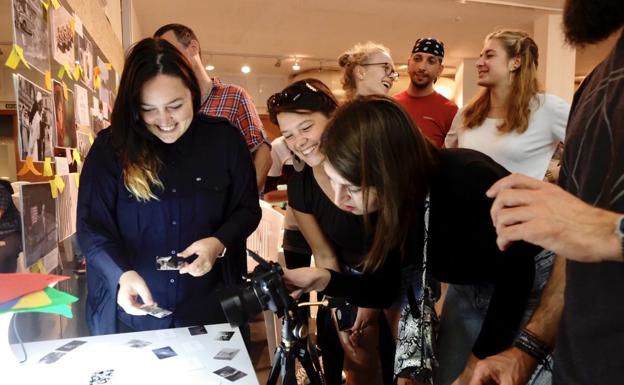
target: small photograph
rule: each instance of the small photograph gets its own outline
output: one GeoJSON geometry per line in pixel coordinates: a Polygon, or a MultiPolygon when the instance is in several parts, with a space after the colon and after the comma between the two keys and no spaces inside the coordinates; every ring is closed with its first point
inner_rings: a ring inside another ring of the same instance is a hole
{"type": "Polygon", "coordinates": [[[161,308],[156,305],[144,305],[140,308],[144,310],[149,314],[157,318],[163,318],[172,314],[172,312],[166,309],[161,308]]]}
{"type": "Polygon", "coordinates": [[[98,371],[93,373],[90,378],[89,385],[98,385],[105,384],[109,383],[112,379],[113,373],[114,373],[114,369],[110,369],[108,370],[98,371]]]}
{"type": "Polygon", "coordinates": [[[61,83],[57,81],[54,81],[53,88],[56,136],[55,134],[55,146],[62,148],[75,148],[77,143],[74,107],[74,94],[72,90],[67,90],[67,98],[65,98],[65,93],[61,83]]]}
{"type": "Polygon", "coordinates": [[[85,87],[75,84],[74,88],[75,90],[74,100],[75,102],[75,114],[76,124],[82,127],[89,127],[91,126],[89,110],[89,98],[88,91],[85,87]]]}
{"type": "Polygon", "coordinates": [[[200,325],[198,326],[193,326],[188,328],[189,331],[191,335],[198,335],[207,334],[207,332],[204,326],[200,325]]]}
{"type": "Polygon", "coordinates": [[[221,350],[220,350],[214,358],[214,359],[225,360],[231,360],[237,355],[240,350],[240,349],[229,348],[225,348],[221,350]]]}
{"type": "Polygon", "coordinates": [[[232,331],[219,331],[215,337],[215,340],[222,341],[229,341],[232,337],[234,334],[234,332],[232,331]]]}
{"type": "Polygon", "coordinates": [[[213,372],[216,374],[232,382],[234,382],[246,376],[247,374],[243,372],[229,366],[226,366],[222,368],[215,371],[213,372]]]}
{"type": "Polygon", "coordinates": [[[51,93],[39,87],[21,75],[16,75],[14,79],[18,105],[18,111],[19,131],[18,129],[20,158],[23,162],[30,155],[34,162],[43,162],[47,156],[53,158],[53,139],[55,132],[55,122],[53,112],[53,103],[51,93]]]}
{"type": "Polygon", "coordinates": [[[41,5],[41,0],[13,0],[13,21],[14,43],[23,49],[24,57],[29,65],[33,66],[37,70],[43,73],[50,70],[50,63],[49,48],[50,42],[48,28],[48,19],[41,5]]]}
{"type": "Polygon", "coordinates": [[[179,258],[175,256],[164,256],[160,257],[156,257],[156,269],[161,271],[166,270],[179,270],[184,264],[184,259],[179,258]]]}
{"type": "Polygon", "coordinates": [[[56,200],[52,198],[50,191],[50,185],[47,181],[40,183],[30,183],[20,185],[21,206],[20,211],[22,218],[22,229],[23,249],[26,261],[26,266],[31,266],[51,251],[58,247],[58,236],[56,212],[56,200]]]}
{"type": "Polygon", "coordinates": [[[83,162],[86,158],[90,149],[91,145],[89,138],[89,134],[78,130],[77,135],[77,149],[80,155],[83,162]]]}
{"type": "Polygon", "coordinates": [[[106,62],[99,56],[97,56],[97,59],[96,64],[98,67],[100,71],[100,77],[102,84],[103,85],[104,85],[108,84],[109,78],[109,71],[106,65],[106,62]]]}
{"type": "Polygon", "coordinates": [[[96,137],[100,131],[110,126],[110,123],[108,119],[108,111],[106,110],[108,106],[95,96],[92,98],[93,102],[93,106],[91,109],[92,125],[92,129],[96,137]]]}
{"type": "Polygon", "coordinates": [[[167,346],[168,347],[164,347],[152,350],[156,356],[160,359],[164,359],[172,357],[177,356],[177,354],[171,347],[167,346]]]}
{"type": "Polygon", "coordinates": [[[86,343],[86,341],[77,340],[73,340],[60,347],[56,349],[57,351],[68,352],[69,352],[82,345],[86,343]]]}
{"type": "Polygon", "coordinates": [[[93,89],[94,60],[94,53],[93,44],[84,32],[81,36],[76,33],[77,47],[77,58],[81,66],[83,71],[82,75],[80,79],[83,84],[90,89],[93,89]]]}
{"type": "Polygon", "coordinates": [[[50,9],[52,51],[54,60],[63,65],[68,64],[73,72],[75,60],[74,34],[72,30],[71,23],[72,18],[68,11],[62,6],[57,9],[50,9]]]}
{"type": "Polygon", "coordinates": [[[39,363],[46,364],[51,364],[57,361],[66,354],[62,352],[55,351],[55,352],[48,353],[48,354],[39,360],[39,363]]]}
{"type": "Polygon", "coordinates": [[[139,349],[152,344],[151,343],[151,342],[143,340],[136,339],[132,339],[125,343],[124,345],[129,347],[139,349]]]}

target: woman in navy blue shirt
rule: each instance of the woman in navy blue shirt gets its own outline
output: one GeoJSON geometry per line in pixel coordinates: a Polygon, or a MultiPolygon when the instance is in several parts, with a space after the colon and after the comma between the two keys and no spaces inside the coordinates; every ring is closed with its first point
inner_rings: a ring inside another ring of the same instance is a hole
{"type": "Polygon", "coordinates": [[[147,330],[209,323],[224,322],[225,318],[213,291],[225,285],[237,283],[244,265],[245,239],[256,227],[261,216],[254,171],[249,153],[240,134],[224,119],[195,115],[200,103],[200,90],[190,65],[170,43],[159,39],[144,39],[133,47],[127,58],[111,120],[111,128],[101,131],[87,156],[81,176],[78,206],[78,237],[87,260],[87,321],[92,335],[132,330],[147,330]],[[159,270],[156,258],[183,257],[179,270],[159,270]],[[150,317],[140,306],[155,304],[173,313],[163,318],[150,317]],[[218,259],[227,250],[225,258],[218,259]]]}

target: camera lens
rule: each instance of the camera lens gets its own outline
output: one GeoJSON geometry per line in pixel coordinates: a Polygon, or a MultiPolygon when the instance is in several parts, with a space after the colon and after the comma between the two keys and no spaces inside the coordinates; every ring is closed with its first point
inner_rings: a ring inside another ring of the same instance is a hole
{"type": "Polygon", "coordinates": [[[237,287],[228,287],[228,288],[221,289],[217,295],[218,297],[226,317],[231,326],[237,327],[246,323],[253,319],[256,315],[262,311],[262,306],[251,287],[245,287],[241,288],[237,287]]]}

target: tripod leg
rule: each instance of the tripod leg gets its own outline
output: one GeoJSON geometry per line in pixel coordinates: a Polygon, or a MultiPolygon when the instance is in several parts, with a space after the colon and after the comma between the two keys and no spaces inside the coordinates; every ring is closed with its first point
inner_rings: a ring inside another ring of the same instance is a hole
{"type": "Polygon", "coordinates": [[[311,385],[325,385],[325,381],[321,370],[317,362],[313,358],[309,351],[306,349],[306,345],[302,343],[298,343],[296,347],[297,351],[297,356],[307,375],[311,385]]]}
{"type": "Polygon", "coordinates": [[[297,385],[296,373],[295,360],[294,352],[292,350],[284,351],[284,365],[282,369],[282,385],[297,385]]]}
{"type": "Polygon", "coordinates": [[[277,380],[279,376],[282,363],[282,360],[284,356],[284,352],[283,348],[280,344],[275,350],[273,360],[273,364],[268,377],[266,385],[277,385],[277,380]]]}

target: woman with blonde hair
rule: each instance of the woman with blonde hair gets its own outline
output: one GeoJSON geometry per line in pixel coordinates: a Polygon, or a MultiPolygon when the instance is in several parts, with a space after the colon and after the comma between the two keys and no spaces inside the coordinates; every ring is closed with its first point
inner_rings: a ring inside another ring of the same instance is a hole
{"type": "Polygon", "coordinates": [[[365,43],[358,43],[350,49],[345,52],[338,58],[338,62],[343,71],[342,85],[346,93],[347,99],[352,99],[358,95],[368,95],[375,94],[386,95],[390,90],[394,82],[399,76],[395,69],[393,60],[392,60],[389,49],[383,45],[369,41],[365,43]]]}

